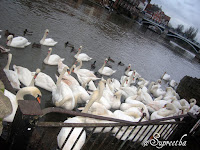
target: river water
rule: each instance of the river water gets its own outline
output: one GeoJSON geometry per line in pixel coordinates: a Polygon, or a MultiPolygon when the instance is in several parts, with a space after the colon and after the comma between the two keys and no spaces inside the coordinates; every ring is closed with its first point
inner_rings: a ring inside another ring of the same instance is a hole
{"type": "MultiPolygon", "coordinates": [[[[47,1],[39,0],[32,0],[24,1],[16,0],[14,1],[0,0],[0,30],[7,30],[21,36],[26,28],[34,34],[25,36],[29,41],[39,43],[43,35],[46,28],[50,30],[48,37],[50,37],[59,42],[53,49],[53,53],[65,58],[64,63],[70,66],[74,63],[74,52],[70,52],[71,48],[65,48],[64,43],[68,41],[74,45],[77,50],[81,44],[83,47],[82,52],[86,53],[94,59],[89,62],[83,62],[83,68],[89,69],[94,60],[97,60],[95,72],[103,65],[103,63],[105,58],[109,56],[116,62],[114,63],[110,62],[109,64],[118,71],[111,77],[119,79],[124,73],[124,69],[128,64],[132,64],[132,69],[135,69],[141,76],[150,81],[157,80],[165,71],[172,76],[170,77],[178,82],[186,75],[199,78],[200,78],[200,64],[194,60],[194,55],[187,51],[178,47],[174,44],[164,42],[159,35],[149,30],[145,30],[131,19],[115,13],[116,12],[110,13],[99,5],[85,0],[67,0],[51,0],[47,1]],[[120,61],[126,65],[124,66],[119,66],[116,64],[120,61]]],[[[14,64],[25,67],[34,72],[38,67],[45,73],[49,75],[55,80],[55,75],[57,72],[57,66],[50,66],[43,64],[43,61],[46,56],[49,47],[43,46],[40,49],[29,46],[23,49],[10,48],[13,55],[11,66],[14,64]]],[[[41,89],[43,96],[42,108],[52,106],[51,93],[41,89]]],[[[6,39],[2,33],[2,37],[0,40],[0,45],[6,46],[6,39]]],[[[7,55],[0,55],[0,59],[4,59],[7,55]]],[[[4,66],[7,62],[3,62],[0,66],[4,66]]]]}

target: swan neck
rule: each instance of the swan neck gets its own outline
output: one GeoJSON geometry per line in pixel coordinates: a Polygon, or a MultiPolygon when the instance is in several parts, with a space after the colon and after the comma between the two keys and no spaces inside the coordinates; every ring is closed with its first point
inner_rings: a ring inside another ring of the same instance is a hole
{"type": "Polygon", "coordinates": [[[29,86],[34,86],[35,80],[35,79],[39,73],[36,72],[33,77],[29,86]]]}
{"type": "Polygon", "coordinates": [[[128,74],[130,71],[131,67],[130,67],[126,70],[125,74],[128,74]]]}
{"type": "Polygon", "coordinates": [[[165,117],[169,116],[169,115],[173,114],[173,111],[171,110],[167,110],[165,111],[158,111],[158,115],[165,117]]]}
{"type": "Polygon", "coordinates": [[[114,94],[116,95],[116,99],[118,100],[122,100],[121,99],[122,94],[116,94],[118,95],[114,94]]]}
{"type": "Polygon", "coordinates": [[[121,84],[121,87],[123,87],[126,81],[126,79],[125,77],[121,84]]]}
{"type": "Polygon", "coordinates": [[[94,91],[91,97],[91,98],[87,104],[82,112],[85,113],[87,113],[90,108],[95,101],[99,101],[103,94],[104,87],[105,87],[103,82],[101,80],[99,83],[98,89],[94,91]]]}
{"type": "Polygon", "coordinates": [[[7,45],[10,46],[12,41],[12,38],[7,41],[7,45]]]}
{"type": "Polygon", "coordinates": [[[78,94],[74,96],[75,102],[75,106],[77,106],[78,100],[80,98],[80,94],[78,94]]]}
{"type": "Polygon", "coordinates": [[[57,84],[57,86],[60,85],[61,81],[61,80],[63,77],[65,73],[65,70],[63,70],[60,75],[58,79],[57,80],[56,86],[57,84]]]}
{"type": "Polygon", "coordinates": [[[24,95],[31,94],[32,96],[32,94],[29,87],[26,87],[21,89],[17,92],[16,97],[16,101],[20,100],[24,100],[24,95]]]}
{"type": "Polygon", "coordinates": [[[164,117],[166,117],[175,113],[176,113],[176,110],[174,106],[172,104],[170,107],[170,110],[162,111],[161,113],[159,110],[158,114],[164,117]]]}
{"type": "Polygon", "coordinates": [[[48,54],[46,58],[47,62],[48,61],[52,51],[51,51],[49,52],[48,53],[48,54]]]}
{"type": "Polygon", "coordinates": [[[78,56],[81,52],[82,49],[80,48],[77,53],[76,55],[78,56]]]}
{"type": "Polygon", "coordinates": [[[155,82],[151,82],[148,88],[148,92],[149,94],[151,90],[154,83],[155,82]]]}
{"type": "Polygon", "coordinates": [[[106,83],[106,87],[107,85],[108,87],[112,92],[112,88],[110,84],[110,79],[111,78],[107,79],[106,83]]]}
{"type": "Polygon", "coordinates": [[[35,77],[34,75],[29,86],[34,86],[35,81],[35,77]]]}
{"type": "Polygon", "coordinates": [[[74,66],[74,65],[70,68],[70,75],[72,71],[75,67],[74,66]]]}
{"type": "Polygon", "coordinates": [[[129,87],[132,81],[133,81],[134,71],[133,72],[129,78],[127,85],[129,87]]]}
{"type": "Polygon", "coordinates": [[[80,63],[79,66],[76,67],[77,71],[78,70],[82,67],[82,61],[78,62],[80,63]]]}
{"type": "Polygon", "coordinates": [[[103,65],[100,69],[101,70],[103,70],[106,64],[106,63],[105,61],[103,65]]]}
{"type": "Polygon", "coordinates": [[[9,67],[12,59],[12,55],[8,55],[8,60],[6,65],[4,69],[10,70],[9,69],[9,67]]]}
{"type": "Polygon", "coordinates": [[[44,42],[46,38],[47,37],[46,32],[45,32],[42,39],[40,40],[44,42]]]}

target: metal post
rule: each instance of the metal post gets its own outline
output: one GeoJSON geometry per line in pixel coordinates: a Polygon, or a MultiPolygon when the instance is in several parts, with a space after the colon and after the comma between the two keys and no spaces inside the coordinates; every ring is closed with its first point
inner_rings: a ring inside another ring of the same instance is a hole
{"type": "Polygon", "coordinates": [[[10,135],[9,140],[10,149],[15,149],[26,150],[34,127],[37,116],[42,114],[39,103],[37,101],[33,100],[19,100],[18,103],[19,105],[14,119],[12,124],[11,131],[10,135]]]}

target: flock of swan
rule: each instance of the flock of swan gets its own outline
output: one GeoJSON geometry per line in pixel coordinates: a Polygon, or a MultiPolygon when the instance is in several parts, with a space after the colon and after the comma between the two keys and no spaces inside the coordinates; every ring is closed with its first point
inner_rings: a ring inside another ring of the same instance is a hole
{"type": "MultiPolygon", "coordinates": [[[[52,93],[52,102],[56,107],[60,107],[68,110],[72,110],[78,106],[78,104],[85,104],[85,107],[79,108],[78,109],[85,113],[120,119],[134,122],[138,122],[144,112],[147,115],[141,120],[144,121],[151,120],[183,114],[190,112],[194,114],[198,114],[200,110],[200,107],[196,105],[196,101],[194,98],[189,100],[181,99],[174,89],[177,84],[174,80],[170,80],[170,76],[165,72],[163,76],[156,81],[151,82],[141,77],[141,75],[135,70],[131,70],[131,63],[120,79],[111,78],[109,77],[117,71],[105,65],[110,59],[105,59],[102,67],[98,71],[99,74],[108,78],[106,79],[97,77],[93,71],[81,68],[83,61],[89,61],[93,58],[84,53],[81,53],[82,49],[82,45],[78,50],[77,54],[75,55],[76,63],[70,67],[62,61],[66,58],[62,58],[56,54],[52,54],[52,47],[58,43],[51,38],[47,38],[49,31],[50,30],[46,29],[43,37],[40,41],[40,45],[50,46],[48,53],[43,62],[47,65],[54,65],[58,66],[58,70],[59,76],[56,76],[57,80],[56,84],[50,76],[42,72],[39,68],[34,72],[31,71],[27,68],[21,66],[13,65],[13,70],[9,69],[12,58],[12,54],[8,53],[8,62],[4,69],[4,71],[13,88],[19,90],[16,95],[13,94],[5,89],[3,94],[10,99],[12,106],[12,114],[4,118],[4,121],[12,122],[18,105],[17,100],[23,99],[24,95],[29,94],[33,95],[39,102],[42,95],[40,91],[35,85],[52,93]],[[164,79],[169,85],[164,91],[161,84],[164,79]],[[23,88],[19,88],[22,83],[25,87],[23,88]],[[77,77],[76,79],[72,74],[74,73],[77,77]],[[95,83],[99,85],[96,87],[95,83]]],[[[13,37],[13,35],[8,35],[7,40],[7,45],[11,47],[23,48],[31,44],[25,37],[13,37]]],[[[104,123],[109,121],[100,120],[75,116],[77,117],[69,118],[64,123],[104,123]]],[[[75,128],[71,134],[67,142],[64,147],[64,149],[70,149],[83,128],[75,128]]],[[[58,146],[61,147],[69,133],[71,129],[70,127],[63,127],[60,131],[57,137],[58,146]]],[[[84,131],[74,148],[75,149],[81,149],[86,139],[86,131],[84,131]]],[[[125,140],[131,131],[131,127],[123,136],[124,127],[122,128],[116,137],[119,138],[123,135],[121,140],[125,140]]],[[[119,128],[116,126],[112,132],[114,136],[119,128]]],[[[129,138],[133,137],[139,128],[136,128],[129,138]]],[[[102,128],[95,128],[95,133],[101,132],[102,128]]],[[[106,128],[104,132],[110,131],[110,128],[106,128]]],[[[142,136],[143,131],[142,130],[138,136],[142,136]]],[[[151,132],[148,133],[149,137],[151,132]]]]}

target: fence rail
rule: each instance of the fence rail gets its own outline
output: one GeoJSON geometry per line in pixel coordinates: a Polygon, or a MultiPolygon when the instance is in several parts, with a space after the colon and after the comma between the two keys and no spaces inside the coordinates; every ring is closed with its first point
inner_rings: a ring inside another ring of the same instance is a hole
{"type": "Polygon", "coordinates": [[[147,140],[153,139],[156,132],[160,135],[160,139],[165,140],[179,140],[183,134],[192,135],[199,126],[199,116],[195,116],[190,113],[183,115],[170,117],[154,120],[142,121],[145,116],[144,113],[138,122],[133,122],[112,118],[106,117],[66,110],[59,108],[52,107],[41,110],[39,104],[35,101],[27,100],[29,101],[19,101],[19,106],[14,120],[12,124],[11,131],[8,138],[10,149],[32,149],[30,150],[39,149],[48,149],[52,150],[59,149],[80,149],[84,150],[103,149],[116,150],[137,149],[142,147],[147,140]],[[74,122],[65,123],[64,124],[62,120],[58,121],[46,121],[44,116],[52,114],[50,113],[57,113],[66,115],[66,119],[72,117],[91,118],[99,120],[103,120],[107,123],[72,123],[74,122]],[[62,129],[65,134],[62,139],[57,141],[57,137],[62,129]]]}

